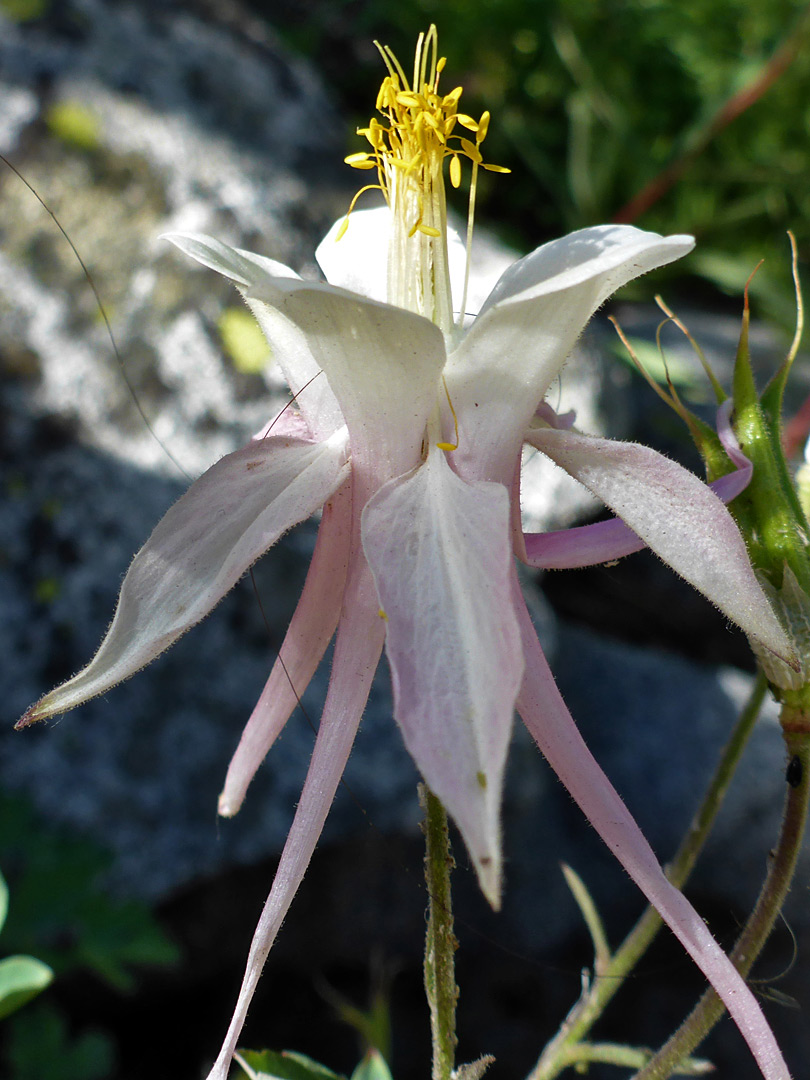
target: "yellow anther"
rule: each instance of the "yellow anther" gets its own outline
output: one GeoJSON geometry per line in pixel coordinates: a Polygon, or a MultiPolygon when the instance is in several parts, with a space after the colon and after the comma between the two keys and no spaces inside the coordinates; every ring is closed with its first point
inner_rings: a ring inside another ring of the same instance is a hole
{"type": "Polygon", "coordinates": [[[363,152],[359,152],[345,157],[344,162],[354,168],[365,170],[375,168],[376,162],[373,156],[363,152]]]}
{"type": "Polygon", "coordinates": [[[482,164],[483,160],[482,156],[476,144],[472,143],[470,140],[463,138],[460,141],[466,155],[477,165],[482,164]]]}
{"type": "Polygon", "coordinates": [[[442,381],[449,408],[453,417],[455,434],[454,433],[455,443],[443,442],[437,442],[437,448],[448,452],[455,451],[458,447],[459,442],[458,419],[450,397],[445,377],[442,375],[442,381]]]}

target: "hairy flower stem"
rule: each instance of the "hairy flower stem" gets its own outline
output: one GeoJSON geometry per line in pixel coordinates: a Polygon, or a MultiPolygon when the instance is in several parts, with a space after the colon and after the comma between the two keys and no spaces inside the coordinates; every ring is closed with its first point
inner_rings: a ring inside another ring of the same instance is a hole
{"type": "MultiPolygon", "coordinates": [[[[649,906],[606,965],[597,965],[593,982],[585,988],[554,1039],[548,1043],[528,1080],[553,1080],[566,1068],[576,1063],[593,1060],[593,1046],[582,1041],[621,987],[624,981],[650,945],[663,922],[654,908],[649,906]]],[[[767,689],[766,679],[760,674],[728,740],[705,795],[675,856],[666,869],[669,880],[679,888],[686,882],[704,845],[759,715],[767,689]]]]}
{"type": "Polygon", "coordinates": [[[425,785],[420,785],[420,800],[425,812],[424,832],[426,840],[425,871],[429,902],[424,967],[425,989],[430,1009],[433,1053],[432,1080],[450,1080],[454,1070],[456,1040],[455,1025],[455,1014],[458,991],[455,981],[454,958],[457,942],[453,932],[450,875],[455,864],[450,849],[447,814],[442,803],[425,785]]]}
{"type": "MultiPolygon", "coordinates": [[[[731,954],[731,960],[743,976],[747,975],[767,940],[779,915],[791,884],[802,842],[810,797],[810,724],[805,717],[801,730],[790,729],[794,726],[784,721],[787,709],[783,709],[783,729],[790,762],[787,775],[789,783],[782,826],[777,848],[771,853],[768,873],[756,904],[731,954]]],[[[724,1013],[725,1009],[713,991],[707,991],[681,1027],[637,1075],[635,1080],[666,1080],[683,1060],[706,1036],[724,1013]]]]}

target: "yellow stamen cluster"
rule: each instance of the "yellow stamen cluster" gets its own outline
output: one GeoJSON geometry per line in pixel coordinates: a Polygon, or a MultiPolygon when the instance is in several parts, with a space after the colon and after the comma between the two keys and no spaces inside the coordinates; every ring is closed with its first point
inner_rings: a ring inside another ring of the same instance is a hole
{"type": "MultiPolygon", "coordinates": [[[[439,77],[446,63],[446,57],[437,58],[437,28],[433,24],[426,35],[420,35],[416,50],[413,84],[409,85],[403,70],[390,48],[376,44],[388,69],[377,97],[376,108],[387,120],[387,125],[372,118],[367,127],[358,129],[371,145],[371,151],[355,153],[345,158],[346,163],[360,170],[377,169],[379,184],[369,185],[360,191],[380,188],[391,206],[398,172],[423,190],[430,187],[445,158],[450,157],[449,177],[453,188],[459,188],[461,180],[461,158],[465,157],[472,162],[474,174],[479,166],[489,171],[508,173],[508,168],[484,162],[480,149],[488,131],[490,113],[486,110],[478,120],[457,110],[463,87],[457,87],[448,94],[440,95],[438,87],[439,77]],[[475,141],[453,132],[458,124],[475,135],[475,141]]],[[[439,231],[419,218],[413,223],[410,235],[418,231],[434,237],[439,231]]]]}
{"type": "MultiPolygon", "coordinates": [[[[367,185],[356,193],[339,236],[344,233],[358,197],[369,189],[381,189],[392,212],[394,222],[389,250],[389,300],[432,318],[447,333],[454,327],[447,260],[447,231],[443,171],[444,160],[449,158],[449,178],[454,189],[461,183],[463,157],[472,163],[467,236],[468,260],[478,168],[506,174],[509,169],[484,162],[480,149],[488,130],[490,115],[486,110],[478,120],[457,110],[463,88],[459,87],[444,95],[439,92],[439,79],[446,61],[438,55],[437,32],[434,24],[418,40],[411,83],[390,47],[377,45],[388,71],[377,96],[376,108],[385,120],[371,119],[367,127],[358,129],[372,149],[347,156],[346,162],[357,170],[377,170],[377,183],[367,185]],[[404,242],[414,238],[423,241],[414,248],[404,242]],[[463,128],[472,138],[455,132],[463,128]]],[[[463,320],[463,300],[459,323],[463,320]]]]}

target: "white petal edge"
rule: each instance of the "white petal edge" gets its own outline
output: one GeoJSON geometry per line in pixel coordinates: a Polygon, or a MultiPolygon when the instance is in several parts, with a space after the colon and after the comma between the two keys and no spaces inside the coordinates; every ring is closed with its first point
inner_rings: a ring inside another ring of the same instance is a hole
{"type": "Polygon", "coordinates": [[[446,370],[448,393],[458,416],[459,445],[453,464],[464,478],[495,480],[507,484],[526,429],[590,317],[615,290],[639,276],[686,254],[694,244],[690,237],[664,237],[627,226],[602,226],[583,230],[539,248],[506,271],[457,348],[449,355],[446,370]]]}
{"type": "Polygon", "coordinates": [[[301,281],[299,275],[282,263],[248,251],[232,248],[220,241],[202,234],[164,234],[165,238],[185,254],[230,279],[242,294],[268,340],[273,355],[278,363],[314,438],[321,439],[327,438],[340,428],[344,422],[325,375],[313,358],[304,334],[269,305],[247,299],[247,294],[265,285],[273,289],[277,280],[301,281]]]}
{"type": "Polygon", "coordinates": [[[134,559],[124,580],[114,619],[95,657],[82,671],[32,706],[17,726],[22,726],[67,710],[115,686],[147,664],[211,611],[242,575],[280,536],[322,506],[348,475],[346,430],[327,443],[318,444],[271,438],[253,443],[216,463],[170,508],[134,559]]]}

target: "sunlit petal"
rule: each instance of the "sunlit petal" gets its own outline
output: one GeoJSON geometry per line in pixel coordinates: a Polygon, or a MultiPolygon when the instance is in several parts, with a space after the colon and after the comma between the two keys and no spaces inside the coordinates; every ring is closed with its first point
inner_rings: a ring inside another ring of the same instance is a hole
{"type": "Polygon", "coordinates": [[[499,904],[501,860],[499,820],[502,780],[512,723],[514,703],[523,670],[520,637],[510,595],[511,559],[508,492],[499,484],[464,482],[451,470],[442,451],[433,448],[426,463],[407,478],[387,485],[366,505],[362,520],[364,550],[373,571],[387,623],[386,648],[394,686],[395,714],[407,746],[426,781],[457,823],[477,870],[483,891],[494,907],[499,904]]]}
{"type": "Polygon", "coordinates": [[[530,420],[592,314],[620,286],[687,253],[694,244],[690,237],[664,237],[627,226],[601,226],[583,230],[547,244],[513,265],[502,276],[470,330],[449,357],[446,371],[448,390],[459,420],[459,447],[453,459],[460,474],[471,479],[491,479],[509,483],[514,462],[530,420]]]}
{"type": "Polygon", "coordinates": [[[253,443],[215,464],[171,507],[135,558],[125,578],[113,622],[94,659],[80,673],[44,697],[23,716],[19,726],[62,712],[106,691],[151,661],[212,609],[247,570],[283,533],[318,510],[348,475],[345,436],[322,445],[271,438],[253,443]]]}
{"type": "Polygon", "coordinates": [[[305,335],[316,365],[325,372],[350,432],[353,468],[383,481],[408,471],[419,459],[426,420],[435,407],[445,355],[444,340],[440,330],[426,319],[404,310],[373,301],[331,286],[278,279],[245,293],[249,303],[265,303],[305,335]]]}
{"type": "Polygon", "coordinates": [[[637,444],[603,439],[550,429],[532,430],[529,440],[612,509],[657,554],[750,635],[788,661],[794,656],[792,647],[754,575],[742,536],[722,501],[692,473],[652,449],[637,444]]]}
{"type": "MultiPolygon", "coordinates": [[[[336,221],[316,250],[316,258],[328,281],[332,284],[381,302],[388,301],[388,242],[391,231],[391,211],[386,205],[372,209],[352,211],[345,233],[338,239],[347,219],[343,218],[336,221]]],[[[463,288],[466,259],[466,249],[456,231],[449,227],[447,235],[449,268],[454,299],[459,304],[463,288]]]]}

